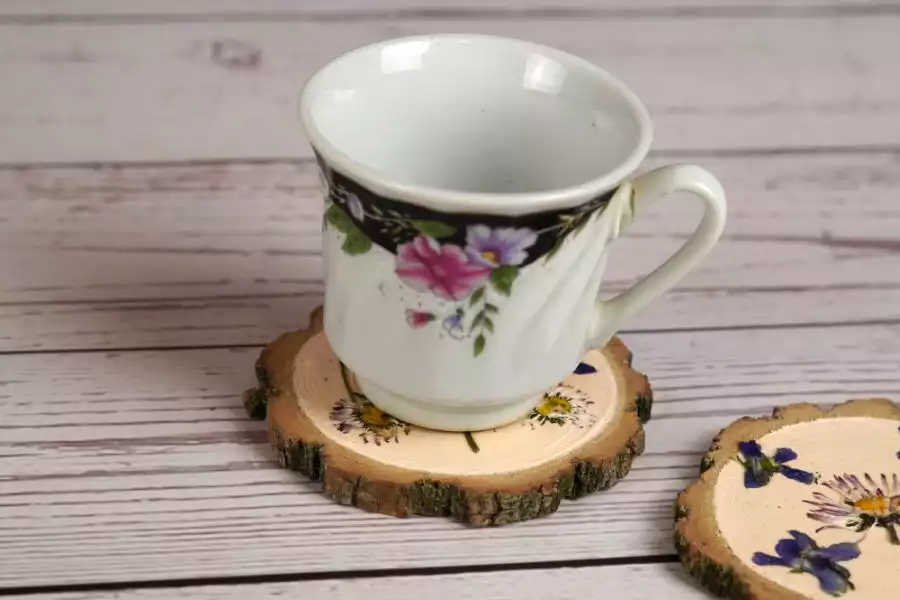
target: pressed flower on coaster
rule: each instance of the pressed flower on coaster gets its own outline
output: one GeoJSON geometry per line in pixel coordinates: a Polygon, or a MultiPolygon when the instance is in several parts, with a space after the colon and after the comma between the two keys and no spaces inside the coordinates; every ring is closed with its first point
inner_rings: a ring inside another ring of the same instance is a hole
{"type": "Polygon", "coordinates": [[[283,335],[264,350],[257,364],[258,388],[247,392],[244,401],[250,415],[268,420],[271,439],[281,464],[321,482],[325,495],[337,502],[396,516],[444,516],[475,526],[496,525],[533,518],[554,512],[562,499],[572,499],[610,487],[627,474],[633,458],[644,450],[643,424],[649,418],[652,399],[648,378],[630,368],[631,355],[622,343],[614,338],[605,348],[588,351],[566,379],[535,399],[535,408],[520,421],[496,429],[467,433],[436,431],[405,423],[381,410],[360,392],[352,372],[336,358],[323,332],[320,308],[312,315],[309,329],[283,335]]]}
{"type": "Polygon", "coordinates": [[[896,452],[900,423],[900,406],[886,399],[853,400],[827,410],[807,403],[776,409],[771,418],[741,419],[719,432],[701,465],[701,477],[678,496],[675,541],[683,566],[713,593],[730,598],[772,600],[824,599],[842,596],[862,600],[897,598],[897,583],[900,579],[900,461],[896,452]]]}

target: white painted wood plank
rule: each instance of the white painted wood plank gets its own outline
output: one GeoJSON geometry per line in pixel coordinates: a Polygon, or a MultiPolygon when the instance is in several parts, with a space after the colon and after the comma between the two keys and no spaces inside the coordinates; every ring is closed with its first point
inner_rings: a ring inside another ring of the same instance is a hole
{"type": "Polygon", "coordinates": [[[711,8],[726,12],[732,10],[738,13],[746,13],[755,8],[760,12],[782,14],[796,8],[862,10],[893,5],[898,0],[785,0],[776,4],[768,0],[742,0],[727,2],[720,0],[692,0],[688,5],[682,0],[306,0],[299,2],[295,0],[156,0],[150,3],[133,0],[0,0],[0,16],[43,16],[119,15],[138,16],[161,15],[239,15],[292,14],[316,16],[321,15],[369,15],[380,13],[426,12],[456,14],[462,11],[472,15],[500,10],[540,12],[549,15],[574,11],[598,11],[624,9],[635,12],[649,10],[675,10],[679,12],[689,12],[711,8]]]}
{"type": "MultiPolygon", "coordinates": [[[[314,600],[345,600],[352,599],[383,600],[418,600],[427,596],[460,600],[554,600],[582,598],[618,598],[624,600],[647,600],[653,598],[668,600],[705,600],[711,597],[695,584],[678,564],[637,565],[525,570],[444,575],[392,577],[262,584],[224,585],[101,592],[42,594],[23,596],[12,595],[10,600],[186,600],[235,600],[289,598],[310,598],[314,600]]],[[[537,560],[553,560],[545,556],[537,560]]]]}
{"type": "MultiPolygon", "coordinates": [[[[321,300],[320,209],[316,176],[310,163],[292,164],[234,164],[157,167],[13,169],[0,170],[0,350],[153,347],[263,343],[304,323],[307,314],[321,300]]],[[[900,154],[884,153],[868,155],[796,155],[710,158],[698,160],[721,177],[730,193],[730,215],[725,237],[705,263],[664,299],[627,325],[630,330],[672,329],[887,320],[900,320],[900,270],[896,269],[900,208],[895,195],[900,182],[900,154]]],[[[698,216],[697,207],[674,197],[656,206],[613,248],[604,289],[607,294],[619,291],[664,260],[691,230],[698,216]]],[[[668,161],[656,156],[647,166],[668,161]]]]}
{"type": "Polygon", "coordinates": [[[241,412],[238,393],[251,383],[255,349],[0,356],[0,586],[14,586],[438,566],[460,566],[671,553],[672,503],[676,493],[695,475],[701,452],[715,433],[738,415],[764,413],[774,404],[801,401],[833,402],[860,396],[900,396],[900,325],[877,327],[826,327],[780,330],[634,334],[625,339],[635,352],[636,366],[650,374],[657,396],[654,420],[649,424],[647,451],[628,478],[611,491],[568,504],[550,518],[489,531],[476,531],[432,519],[398,520],[331,505],[299,477],[275,467],[260,423],[248,421],[241,412]]]}
{"type": "Polygon", "coordinates": [[[445,31],[465,31],[516,36],[561,47],[606,67],[629,84],[642,97],[654,117],[657,149],[739,148],[897,144],[900,137],[900,86],[893,57],[900,54],[899,13],[845,19],[835,16],[796,19],[734,18],[629,19],[625,18],[418,20],[343,22],[231,22],[193,23],[0,25],[0,61],[4,83],[0,90],[0,162],[115,160],[170,160],[231,157],[309,157],[311,152],[296,118],[297,97],[303,82],[325,61],[355,46],[399,35],[445,31]]]}

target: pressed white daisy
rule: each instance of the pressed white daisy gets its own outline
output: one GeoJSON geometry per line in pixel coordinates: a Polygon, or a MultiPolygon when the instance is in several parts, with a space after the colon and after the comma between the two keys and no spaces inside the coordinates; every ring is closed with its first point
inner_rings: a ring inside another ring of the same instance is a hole
{"type": "Polygon", "coordinates": [[[384,412],[360,394],[355,394],[351,400],[341,399],[337,400],[333,406],[329,416],[339,432],[346,433],[357,430],[360,437],[367,443],[371,441],[378,445],[391,442],[398,442],[400,432],[408,434],[410,430],[409,425],[384,412]]]}
{"type": "Polygon", "coordinates": [[[900,477],[895,473],[891,477],[882,473],[878,482],[866,472],[862,478],[852,474],[836,475],[833,479],[822,484],[831,493],[813,492],[813,500],[804,500],[815,508],[806,514],[809,518],[825,524],[817,530],[830,529],[846,529],[858,532],[865,532],[876,526],[885,529],[892,544],[900,545],[897,528],[900,524],[900,477]]]}

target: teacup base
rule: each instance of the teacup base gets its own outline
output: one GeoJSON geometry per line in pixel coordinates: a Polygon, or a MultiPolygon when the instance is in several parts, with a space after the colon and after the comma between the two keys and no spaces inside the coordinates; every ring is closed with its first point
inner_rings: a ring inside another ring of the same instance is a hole
{"type": "Polygon", "coordinates": [[[534,400],[510,403],[504,419],[517,419],[504,426],[472,432],[477,422],[459,422],[465,433],[419,427],[386,410],[387,402],[377,406],[367,395],[374,390],[361,384],[336,356],[322,328],[321,311],[314,312],[310,329],[285,334],[266,347],[255,366],[260,386],[245,393],[244,404],[252,417],[267,419],[271,440],[281,464],[320,482],[326,496],[338,503],[396,516],[444,516],[474,526],[498,525],[539,517],[556,511],[562,499],[572,499],[610,488],[629,473],[633,459],[644,450],[644,422],[648,419],[653,398],[647,378],[630,368],[630,353],[618,339],[586,353],[577,369],[543,394],[536,406],[534,400]]]}
{"type": "Polygon", "coordinates": [[[537,406],[543,395],[519,398],[510,402],[486,407],[450,406],[408,398],[385,389],[357,375],[356,380],[361,390],[370,401],[384,411],[405,422],[425,428],[446,431],[480,431],[504,426],[524,418],[537,406]]]}

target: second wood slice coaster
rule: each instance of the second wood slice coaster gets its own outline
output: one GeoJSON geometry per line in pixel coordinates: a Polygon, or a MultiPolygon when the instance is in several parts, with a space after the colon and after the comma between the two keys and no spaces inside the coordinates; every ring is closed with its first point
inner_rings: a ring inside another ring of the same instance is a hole
{"type": "Polygon", "coordinates": [[[630,368],[631,354],[618,339],[601,349],[590,351],[570,376],[545,394],[535,409],[523,420],[503,427],[469,434],[429,430],[406,424],[381,411],[358,392],[352,374],[336,358],[323,332],[321,308],[312,314],[310,328],[284,335],[264,349],[257,364],[258,388],[245,393],[244,401],[250,416],[267,419],[271,440],[282,465],[321,482],[325,496],[336,502],[395,516],[445,516],[473,526],[491,526],[534,518],[557,511],[561,499],[572,499],[609,488],[629,472],[633,459],[644,450],[643,424],[649,418],[653,395],[646,377],[630,368]]]}
{"type": "Polygon", "coordinates": [[[884,600],[900,596],[900,406],[884,399],[852,400],[828,410],[806,403],[776,409],[771,418],[742,418],[720,432],[703,461],[701,478],[682,492],[677,501],[675,542],[682,563],[701,584],[715,594],[737,600],[782,600],[825,599],[843,595],[860,600],[884,600]]]}

